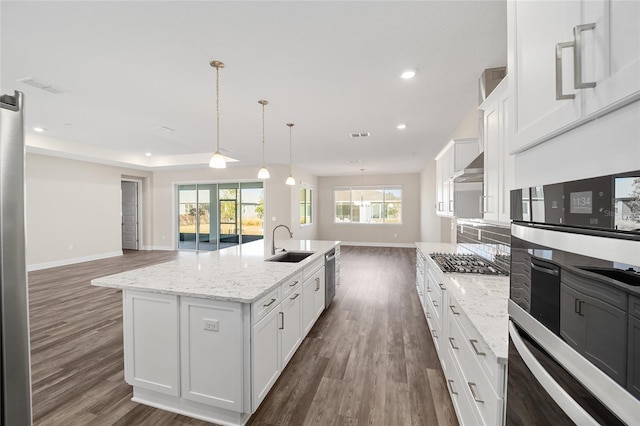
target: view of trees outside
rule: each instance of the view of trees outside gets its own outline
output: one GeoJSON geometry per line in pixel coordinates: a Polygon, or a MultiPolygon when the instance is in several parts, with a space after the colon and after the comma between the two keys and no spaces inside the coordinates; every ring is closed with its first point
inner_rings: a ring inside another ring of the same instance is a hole
{"type": "Polygon", "coordinates": [[[616,178],[615,183],[615,228],[621,230],[640,230],[640,177],[629,177],[627,178],[616,178]]]}
{"type": "Polygon", "coordinates": [[[335,223],[342,223],[346,222],[350,223],[389,224],[393,223],[397,224],[401,223],[402,189],[395,187],[383,187],[381,188],[360,188],[338,189],[334,189],[335,211],[335,223]]]}
{"type": "Polygon", "coordinates": [[[264,192],[261,183],[242,183],[239,190],[237,184],[221,184],[219,189],[217,184],[199,185],[180,185],[178,199],[179,231],[181,235],[190,234],[195,236],[196,232],[203,234],[210,234],[212,222],[216,223],[216,214],[211,215],[211,208],[217,208],[217,200],[213,199],[218,189],[220,216],[220,235],[232,235],[240,233],[239,226],[241,222],[243,235],[263,236],[264,192]]]}

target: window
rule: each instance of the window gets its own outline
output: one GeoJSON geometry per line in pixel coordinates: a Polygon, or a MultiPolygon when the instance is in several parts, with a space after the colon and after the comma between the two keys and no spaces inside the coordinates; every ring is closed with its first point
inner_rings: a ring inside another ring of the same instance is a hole
{"type": "Polygon", "coordinates": [[[312,204],[313,190],[308,188],[301,188],[300,193],[300,225],[312,224],[312,204]]]}
{"type": "Polygon", "coordinates": [[[384,186],[382,187],[334,187],[334,194],[335,212],[334,223],[340,223],[394,224],[401,224],[402,198],[402,188],[399,186],[384,186]]]}

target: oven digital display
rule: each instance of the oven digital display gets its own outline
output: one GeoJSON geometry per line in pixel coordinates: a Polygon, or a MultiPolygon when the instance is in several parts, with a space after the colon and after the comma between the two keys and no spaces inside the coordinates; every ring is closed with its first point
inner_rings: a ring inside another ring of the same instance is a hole
{"type": "Polygon", "coordinates": [[[575,214],[592,214],[593,210],[593,191],[581,191],[579,192],[570,192],[570,213],[575,214]]]}

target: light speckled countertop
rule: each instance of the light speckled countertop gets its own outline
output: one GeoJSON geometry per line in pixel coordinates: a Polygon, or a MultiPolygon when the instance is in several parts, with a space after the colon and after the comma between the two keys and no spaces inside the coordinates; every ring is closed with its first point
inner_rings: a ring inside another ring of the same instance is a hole
{"type": "MultiPolygon", "coordinates": [[[[486,344],[493,352],[499,363],[506,364],[508,351],[508,319],[509,277],[472,274],[446,273],[444,274],[446,288],[460,305],[484,340],[486,344]]],[[[416,247],[422,252],[430,266],[438,266],[430,259],[429,254],[434,252],[457,253],[471,253],[457,244],[429,243],[416,242],[416,247]]]]}
{"type": "Polygon", "coordinates": [[[245,303],[251,303],[305,267],[322,258],[324,254],[340,243],[339,241],[298,240],[277,240],[277,247],[292,251],[311,251],[316,253],[298,263],[267,262],[263,259],[271,257],[269,244],[265,244],[264,239],[212,252],[201,253],[185,256],[173,261],[91,280],[91,285],[213,299],[245,303]]]}

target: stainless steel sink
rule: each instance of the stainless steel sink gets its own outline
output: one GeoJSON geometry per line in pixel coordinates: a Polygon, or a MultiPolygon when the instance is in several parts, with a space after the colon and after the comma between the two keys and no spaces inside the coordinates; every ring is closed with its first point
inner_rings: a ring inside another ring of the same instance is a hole
{"type": "Polygon", "coordinates": [[[267,259],[264,261],[276,262],[280,262],[297,263],[301,261],[314,254],[314,252],[300,251],[287,251],[267,259]]]}

